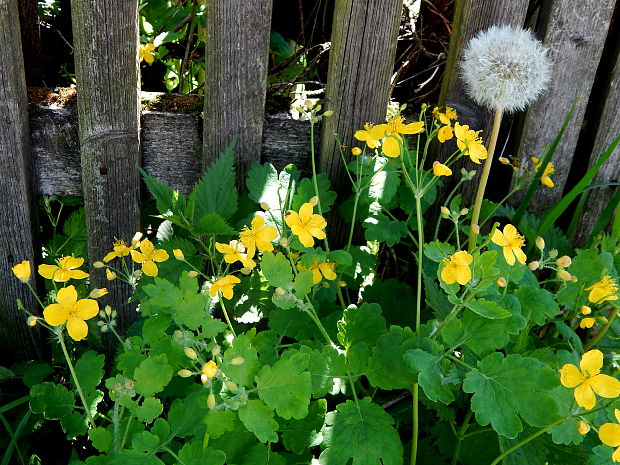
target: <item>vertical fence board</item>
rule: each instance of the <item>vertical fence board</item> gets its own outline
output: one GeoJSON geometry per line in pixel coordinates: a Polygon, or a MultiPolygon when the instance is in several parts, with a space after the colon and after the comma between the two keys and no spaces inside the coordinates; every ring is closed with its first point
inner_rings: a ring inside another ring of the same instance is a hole
{"type": "Polygon", "coordinates": [[[15,300],[19,297],[32,312],[39,313],[36,302],[31,296],[26,286],[16,279],[11,272],[11,267],[23,260],[30,260],[34,270],[33,217],[32,208],[35,204],[32,189],[34,183],[31,177],[31,153],[24,67],[20,38],[17,0],[0,0],[0,84],[0,101],[3,107],[0,117],[0,232],[0,344],[12,350],[1,350],[0,364],[8,363],[12,357],[27,356],[32,359],[33,350],[36,346],[30,329],[25,324],[25,316],[17,310],[15,300]]]}
{"type": "Polygon", "coordinates": [[[270,28],[273,0],[257,0],[250,2],[243,0],[207,1],[206,43],[205,48],[206,62],[205,85],[203,147],[203,165],[209,165],[228,146],[234,136],[238,137],[235,153],[238,180],[240,184],[244,183],[246,173],[253,162],[260,161],[265,106],[270,28]]]}
{"type": "MultiPolygon", "coordinates": [[[[336,191],[341,195],[351,190],[347,182],[341,182],[347,179],[340,152],[340,147],[333,134],[337,134],[341,142],[346,147],[343,151],[346,158],[350,158],[350,147],[354,144],[353,134],[367,122],[380,123],[385,121],[391,75],[393,70],[403,0],[336,0],[331,37],[328,78],[326,93],[326,109],[334,111],[333,115],[323,120],[320,160],[320,171],[327,173],[336,191]]],[[[332,236],[336,238],[340,237],[338,230],[340,226],[336,221],[332,221],[330,228],[332,236]]]]}
{"type": "MultiPolygon", "coordinates": [[[[522,26],[525,21],[529,0],[513,0],[509,2],[502,2],[495,0],[463,0],[457,3],[453,23],[453,32],[451,37],[440,97],[440,104],[456,108],[461,124],[467,124],[473,129],[482,130],[482,137],[488,142],[493,121],[492,112],[478,105],[468,97],[464,89],[464,84],[460,76],[459,64],[463,50],[471,39],[480,31],[485,30],[494,25],[511,25],[522,26]]],[[[463,197],[465,206],[472,202],[477,188],[477,176],[473,182],[464,183],[459,190],[463,197]]],[[[472,165],[466,156],[463,160],[457,162],[453,171],[457,172],[461,167],[466,166],[468,170],[475,169],[480,173],[482,168],[472,165]]],[[[445,179],[442,193],[450,192],[458,180],[458,176],[453,179],[445,179]]],[[[441,158],[446,159],[454,149],[454,145],[446,144],[441,148],[447,152],[442,154],[441,158]]]]}
{"type": "MultiPolygon", "coordinates": [[[[137,19],[138,0],[72,0],[72,16],[78,92],[78,114],[83,186],[89,241],[88,245],[93,285],[109,287],[110,293],[102,301],[122,310],[122,304],[130,294],[129,287],[117,281],[107,282],[101,270],[92,270],[92,264],[110,251],[115,237],[129,241],[140,226],[139,199],[140,178],[137,169],[140,162],[139,137],[139,77],[137,57],[138,26],[137,19]]],[[[119,326],[122,331],[136,317],[131,310],[119,311],[119,326]]]]}
{"type": "MultiPolygon", "coordinates": [[[[620,132],[620,47],[617,47],[614,66],[607,84],[605,103],[600,115],[599,124],[592,152],[590,158],[590,167],[594,164],[601,153],[607,149],[614,139],[620,132]]],[[[595,223],[613,195],[619,191],[618,186],[596,188],[589,192],[587,205],[582,214],[576,233],[576,243],[582,246],[588,238],[595,223]]],[[[617,146],[611,156],[601,168],[593,181],[595,183],[620,182],[620,146],[617,146]]]]}
{"type": "Polygon", "coordinates": [[[532,213],[541,214],[561,198],[571,166],[588,99],[603,48],[616,0],[585,0],[578,2],[567,0],[554,0],[550,6],[547,17],[543,18],[542,36],[553,64],[552,77],[548,90],[528,109],[525,117],[518,155],[522,163],[531,164],[530,157],[541,157],[546,145],[551,143],[557,134],[576,97],[578,98],[573,117],[552,159],[557,174],[553,179],[557,187],[553,189],[539,189],[529,207],[532,213]]]}

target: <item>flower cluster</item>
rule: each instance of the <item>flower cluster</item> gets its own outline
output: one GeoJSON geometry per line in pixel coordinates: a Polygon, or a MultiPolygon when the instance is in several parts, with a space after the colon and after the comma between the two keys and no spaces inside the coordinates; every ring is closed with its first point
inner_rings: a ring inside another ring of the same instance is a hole
{"type": "Polygon", "coordinates": [[[422,121],[406,124],[404,122],[404,117],[397,115],[388,119],[387,123],[376,125],[370,123],[366,123],[363,130],[359,130],[355,132],[354,137],[358,140],[365,142],[369,148],[374,149],[381,146],[383,153],[388,157],[395,158],[401,156],[402,135],[418,134],[424,130],[424,122],[422,121]]]}

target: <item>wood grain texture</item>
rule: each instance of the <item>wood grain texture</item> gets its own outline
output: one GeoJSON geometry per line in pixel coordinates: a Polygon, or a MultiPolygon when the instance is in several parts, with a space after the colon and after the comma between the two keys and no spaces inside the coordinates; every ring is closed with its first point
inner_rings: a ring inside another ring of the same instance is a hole
{"type": "Polygon", "coordinates": [[[16,299],[20,298],[28,309],[36,314],[40,311],[26,286],[16,279],[10,268],[23,260],[30,260],[33,269],[35,265],[35,247],[33,243],[33,213],[32,208],[35,204],[32,193],[31,158],[24,66],[21,47],[17,0],[0,0],[0,85],[0,100],[3,108],[0,114],[0,172],[0,181],[0,345],[12,349],[0,351],[0,365],[8,364],[21,356],[31,358],[36,356],[38,345],[34,342],[33,331],[24,324],[26,316],[16,308],[16,299]]]}
{"type": "MultiPolygon", "coordinates": [[[[354,140],[353,135],[355,131],[362,128],[366,122],[381,123],[385,121],[390,81],[393,72],[399,26],[403,0],[337,0],[335,6],[329,60],[329,67],[325,101],[325,108],[334,112],[333,116],[323,119],[319,171],[327,173],[341,200],[350,193],[350,184],[342,181],[347,179],[338,143],[334,135],[338,135],[340,142],[346,146],[344,154],[347,159],[351,157],[350,148],[359,142],[354,140]]],[[[339,242],[340,230],[344,233],[349,228],[332,219],[330,223],[330,232],[335,242],[339,242]]]]}
{"type": "MultiPolygon", "coordinates": [[[[590,167],[594,164],[601,153],[605,151],[620,132],[620,47],[616,47],[615,63],[606,85],[605,102],[600,115],[599,123],[593,148],[590,158],[590,167]]],[[[590,235],[593,226],[609,201],[619,190],[617,186],[597,188],[590,191],[588,197],[587,204],[576,230],[576,243],[583,246],[590,235]]],[[[597,174],[592,183],[620,182],[620,146],[617,146],[613,153],[597,174]]]]}
{"type": "MultiPolygon", "coordinates": [[[[202,128],[203,124],[200,114],[145,111],[142,115],[141,132],[141,158],[144,169],[153,176],[185,194],[190,192],[201,173],[202,128]]],[[[39,194],[67,196],[83,196],[76,109],[72,106],[54,107],[30,104],[32,147],[36,172],[36,189],[39,194]]],[[[281,113],[265,116],[261,157],[262,162],[271,162],[278,170],[293,162],[305,176],[310,175],[310,128],[307,122],[292,119],[288,114],[281,113]]]]}
{"type": "Polygon", "coordinates": [[[208,1],[206,7],[206,43],[205,48],[206,62],[204,112],[203,166],[209,166],[230,143],[234,136],[238,136],[235,154],[238,179],[244,179],[251,164],[260,160],[268,66],[268,56],[271,16],[273,0],[227,0],[225,1],[208,1]]]}
{"type": "MultiPolygon", "coordinates": [[[[508,1],[486,0],[462,0],[457,2],[453,24],[453,31],[450,42],[440,97],[440,104],[452,107],[456,110],[461,124],[468,124],[470,128],[483,131],[481,135],[487,144],[493,121],[493,112],[476,104],[466,93],[459,66],[463,50],[471,39],[479,32],[485,30],[494,25],[512,25],[523,26],[528,6],[530,0],[514,0],[508,1]]],[[[472,182],[464,183],[459,191],[463,195],[464,205],[472,204],[477,188],[479,173],[472,182]]],[[[480,173],[482,169],[474,165],[466,157],[456,162],[452,170],[457,172],[463,167],[469,170],[475,169],[480,173]]],[[[442,152],[437,156],[444,161],[456,148],[455,142],[442,145],[442,152]]],[[[440,197],[445,195],[452,190],[458,178],[444,180],[444,186],[440,191],[440,197]]],[[[502,137],[503,133],[500,133],[499,147],[503,145],[502,137]]]]}
{"type": "Polygon", "coordinates": [[[547,16],[542,19],[541,37],[549,52],[549,57],[553,64],[552,77],[548,90],[528,109],[525,117],[518,155],[522,163],[531,164],[530,157],[540,157],[546,145],[551,143],[557,134],[576,97],[578,98],[573,117],[562,138],[552,159],[557,173],[553,179],[557,187],[553,189],[539,189],[530,205],[530,212],[537,214],[541,214],[562,197],[574,154],[589,96],[604,45],[616,0],[585,0],[578,2],[567,0],[552,0],[547,16]]]}
{"type": "MultiPolygon", "coordinates": [[[[82,181],[89,241],[88,249],[91,266],[109,251],[115,237],[129,241],[140,227],[139,185],[140,179],[137,169],[140,163],[139,134],[139,89],[137,0],[71,0],[78,97],[79,135],[81,151],[82,181]]],[[[119,281],[111,283],[105,279],[104,274],[91,268],[93,286],[109,288],[110,292],[101,302],[119,310],[119,328],[122,332],[135,318],[135,313],[122,304],[131,295],[130,288],[119,281]]]]}

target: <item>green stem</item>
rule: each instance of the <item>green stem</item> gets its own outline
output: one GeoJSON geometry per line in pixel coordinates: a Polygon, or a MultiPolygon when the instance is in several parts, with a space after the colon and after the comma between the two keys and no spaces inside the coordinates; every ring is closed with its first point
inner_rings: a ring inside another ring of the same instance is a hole
{"type": "Polygon", "coordinates": [[[347,252],[350,252],[350,249],[352,242],[355,226],[355,222],[360,194],[359,190],[356,189],[353,208],[353,212],[351,222],[351,227],[349,233],[349,234],[347,245],[347,249],[346,247],[347,252]]]}
{"type": "Polygon", "coordinates": [[[464,419],[463,423],[456,436],[457,440],[452,458],[451,465],[457,465],[458,459],[460,452],[462,441],[469,426],[471,419],[473,415],[473,411],[469,410],[464,419]]]}
{"type": "Polygon", "coordinates": [[[468,248],[470,252],[474,249],[476,240],[479,216],[486,187],[489,176],[500,127],[503,111],[499,107],[495,112],[493,126],[489,143],[489,147],[478,188],[472,215],[471,227],[469,237],[469,246],[468,248]]]}
{"type": "Polygon", "coordinates": [[[584,349],[586,352],[592,348],[605,334],[611,326],[618,312],[618,307],[613,307],[608,316],[608,321],[598,333],[585,344],[584,349]]]}
{"type": "Polygon", "coordinates": [[[416,205],[418,236],[418,259],[417,282],[416,311],[416,333],[419,329],[421,320],[421,306],[422,284],[423,256],[424,236],[424,232],[422,223],[421,198],[418,196],[415,197],[416,205]]]}
{"type": "Polygon", "coordinates": [[[220,295],[220,300],[219,298],[220,305],[224,314],[225,318],[233,336],[236,337],[236,334],[234,330],[225,307],[222,299],[223,299],[222,295],[220,295]]]}
{"type": "Polygon", "coordinates": [[[75,372],[73,365],[70,358],[65,344],[63,334],[60,330],[58,337],[62,350],[68,365],[69,369],[77,390],[83,406],[85,410],[87,418],[92,428],[94,428],[94,422],[80,384],[75,372]]]}
{"type": "Polygon", "coordinates": [[[126,441],[129,430],[133,417],[130,415],[127,420],[127,424],[124,432],[120,447],[121,448],[118,448],[122,450],[126,441]]]}
{"type": "Polygon", "coordinates": [[[419,428],[419,384],[415,383],[412,390],[413,404],[412,433],[412,443],[411,458],[410,465],[416,465],[417,457],[418,444],[419,428]]]}
{"type": "Polygon", "coordinates": [[[562,417],[562,418],[551,424],[545,427],[534,433],[512,447],[506,450],[499,455],[490,465],[496,465],[504,458],[521,447],[537,437],[543,434],[553,427],[565,421],[567,417],[562,417]]]}

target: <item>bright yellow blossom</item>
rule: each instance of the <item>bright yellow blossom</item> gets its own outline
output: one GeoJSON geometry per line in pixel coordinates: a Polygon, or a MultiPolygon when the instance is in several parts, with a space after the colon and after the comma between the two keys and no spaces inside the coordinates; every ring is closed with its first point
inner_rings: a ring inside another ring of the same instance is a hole
{"type": "Polygon", "coordinates": [[[579,327],[583,329],[590,328],[592,328],[596,322],[596,319],[591,317],[586,317],[588,318],[583,318],[580,322],[580,323],[579,327]]]}
{"type": "Polygon", "coordinates": [[[77,291],[72,285],[59,290],[56,297],[58,303],[49,305],[44,310],[43,314],[46,322],[52,326],[59,326],[66,323],[68,332],[70,337],[77,341],[84,339],[87,335],[88,331],[88,326],[85,321],[96,316],[100,310],[98,304],[95,300],[89,299],[77,299],[77,291]]]}
{"type": "Polygon", "coordinates": [[[153,52],[155,49],[155,47],[153,43],[150,43],[146,44],[140,44],[139,51],[140,62],[145,61],[151,65],[154,61],[154,56],[153,52]]]}
{"type": "Polygon", "coordinates": [[[132,245],[128,247],[125,241],[121,240],[118,240],[113,243],[113,251],[108,253],[104,258],[103,261],[107,263],[113,259],[119,257],[128,256],[132,250],[134,250],[138,247],[139,243],[138,242],[132,243],[132,245]]]}
{"type": "Polygon", "coordinates": [[[297,263],[297,269],[301,271],[307,270],[311,270],[313,274],[313,283],[316,284],[320,282],[323,277],[328,280],[334,280],[337,276],[333,270],[337,263],[326,261],[322,263],[318,264],[318,258],[314,257],[314,263],[308,268],[304,267],[301,263],[301,261],[297,263]]]}
{"type": "Polygon", "coordinates": [[[39,265],[38,270],[40,275],[47,279],[51,279],[56,282],[65,282],[71,279],[82,279],[87,278],[89,274],[77,269],[83,264],[84,260],[83,258],[78,258],[70,256],[60,257],[58,261],[58,265],[51,265],[45,264],[39,265]]]}
{"type": "Polygon", "coordinates": [[[492,242],[502,247],[505,260],[510,265],[515,265],[515,256],[518,263],[525,264],[527,257],[521,249],[525,244],[524,238],[520,235],[515,227],[511,224],[507,224],[502,232],[496,229],[492,237],[492,242]]]}
{"type": "Polygon", "coordinates": [[[89,297],[95,299],[106,295],[108,292],[107,288],[94,288],[89,295],[89,297]]]}
{"type": "Polygon", "coordinates": [[[442,126],[439,130],[437,136],[440,143],[442,143],[453,138],[453,131],[451,127],[447,125],[446,126],[442,126]]]}
{"type": "Polygon", "coordinates": [[[142,270],[147,276],[156,277],[158,273],[158,268],[155,262],[163,262],[169,259],[169,255],[164,249],[155,249],[154,245],[147,238],[140,243],[140,253],[136,250],[131,250],[131,258],[137,263],[142,264],[142,270]]]}
{"type": "Polygon", "coordinates": [[[253,258],[257,249],[262,252],[267,251],[271,252],[274,248],[272,242],[277,238],[278,234],[277,229],[273,226],[266,226],[263,217],[258,215],[251,220],[251,229],[248,229],[246,225],[240,234],[240,240],[247,250],[247,257],[253,258]]]}
{"type": "Polygon", "coordinates": [[[591,303],[601,303],[607,301],[613,301],[618,300],[618,296],[616,293],[618,289],[618,286],[614,279],[607,275],[598,282],[584,289],[590,291],[588,298],[591,303]]]}
{"type": "Polygon", "coordinates": [[[447,284],[453,284],[455,281],[462,285],[466,284],[470,281],[472,276],[470,266],[473,262],[473,258],[467,251],[459,251],[452,255],[447,259],[444,260],[444,266],[441,272],[441,279],[447,284]]]}
{"type": "Polygon", "coordinates": [[[437,161],[435,161],[432,168],[433,172],[434,175],[439,177],[440,176],[448,176],[452,175],[452,170],[447,166],[437,161]]]}
{"type": "Polygon", "coordinates": [[[314,244],[314,238],[321,239],[325,239],[326,235],[324,229],[327,224],[326,220],[321,216],[317,214],[313,214],[313,207],[312,203],[304,203],[300,208],[299,213],[290,209],[285,217],[286,224],[290,227],[293,234],[299,237],[300,242],[306,247],[312,247],[314,244]]]}
{"type": "Polygon", "coordinates": [[[351,150],[352,155],[355,156],[359,156],[362,152],[362,150],[358,147],[353,147],[351,150]]]}
{"type": "Polygon", "coordinates": [[[215,243],[215,247],[220,253],[224,254],[224,258],[225,262],[231,264],[239,261],[247,268],[252,269],[256,266],[256,262],[252,258],[252,257],[245,253],[245,247],[240,241],[234,240],[229,243],[230,244],[215,243]]]}
{"type": "MultiPolygon", "coordinates": [[[[546,166],[540,180],[542,184],[550,188],[554,188],[554,184],[552,180],[549,175],[553,174],[555,173],[553,164],[550,161],[546,166]]],[[[542,162],[536,157],[532,157],[531,159],[535,164],[535,171],[537,172],[540,168],[542,166],[542,162]]]]}
{"type": "Polygon", "coordinates": [[[616,398],[620,393],[620,381],[613,377],[600,373],[603,363],[603,354],[599,350],[595,349],[587,352],[582,356],[580,363],[580,369],[572,364],[565,364],[560,370],[560,381],[563,386],[569,388],[575,388],[574,395],[578,405],[589,410],[593,408],[596,402],[595,393],[600,396],[606,398],[616,398]]]}
{"type": "Polygon", "coordinates": [[[218,372],[218,368],[216,362],[212,360],[210,360],[202,366],[201,373],[202,373],[201,377],[203,382],[204,382],[208,379],[214,378],[217,374],[218,372]]]}
{"type": "Polygon", "coordinates": [[[15,276],[23,283],[29,282],[31,275],[31,270],[30,261],[25,260],[20,263],[12,267],[12,270],[15,276]]]}
{"type": "Polygon", "coordinates": [[[116,279],[117,275],[116,273],[108,268],[106,270],[106,278],[110,281],[116,279]]]}
{"type": "Polygon", "coordinates": [[[185,260],[184,254],[182,250],[180,249],[173,249],[173,254],[176,260],[183,261],[185,260]]]}
{"type": "Polygon", "coordinates": [[[385,125],[379,125],[375,126],[371,123],[366,123],[363,130],[359,130],[354,133],[354,137],[358,140],[365,142],[369,148],[373,149],[379,146],[379,142],[385,135],[385,125]]]}
{"type": "Polygon", "coordinates": [[[587,434],[590,430],[591,428],[589,424],[585,421],[581,420],[576,423],[576,428],[579,433],[579,434],[583,435],[587,434]]]}
{"type": "MultiPolygon", "coordinates": [[[[601,441],[604,444],[608,446],[617,448],[612,455],[612,460],[615,462],[620,462],[620,424],[617,423],[606,423],[601,425],[599,429],[599,437],[601,441]]],[[[620,423],[620,410],[614,408],[614,413],[616,420],[620,423]]]]}
{"type": "Polygon", "coordinates": [[[457,139],[457,145],[464,155],[468,155],[474,163],[480,164],[480,160],[487,158],[487,150],[483,144],[482,140],[474,130],[470,130],[468,125],[461,125],[456,121],[454,128],[454,133],[457,139]]]}
{"type": "Polygon", "coordinates": [[[416,134],[422,132],[424,129],[424,121],[414,122],[415,123],[404,124],[404,117],[399,115],[389,118],[386,124],[379,125],[376,127],[381,127],[385,130],[385,135],[391,137],[386,137],[382,145],[383,153],[387,156],[393,158],[400,156],[400,142],[402,141],[401,134],[416,134]]]}
{"type": "Polygon", "coordinates": [[[223,297],[228,300],[232,299],[233,295],[233,288],[235,284],[240,283],[240,279],[233,275],[227,275],[213,283],[209,292],[213,297],[219,290],[222,293],[223,297]]]}

